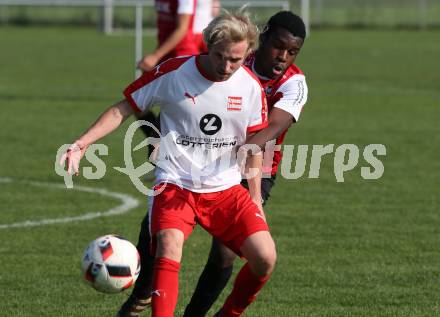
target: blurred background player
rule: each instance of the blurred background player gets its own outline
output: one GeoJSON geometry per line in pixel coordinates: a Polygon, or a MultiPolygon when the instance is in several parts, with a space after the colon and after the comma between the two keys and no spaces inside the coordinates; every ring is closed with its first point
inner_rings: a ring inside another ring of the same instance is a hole
{"type": "Polygon", "coordinates": [[[155,8],[157,15],[157,28],[158,32],[157,36],[158,46],[153,52],[144,56],[138,64],[138,68],[144,71],[148,71],[152,69],[161,62],[169,58],[186,55],[194,55],[200,53],[194,41],[193,28],[196,0],[155,0],[155,8]]]}
{"type": "MultiPolygon", "coordinates": [[[[157,38],[158,46],[154,51],[144,56],[138,63],[137,67],[143,71],[148,71],[154,68],[158,64],[170,58],[179,56],[199,54],[199,50],[194,39],[193,28],[196,0],[155,0],[155,8],[157,16],[157,38]]],[[[138,119],[143,119],[153,124],[154,126],[159,127],[159,118],[152,111],[148,111],[141,116],[137,115],[138,119]]],[[[148,126],[144,125],[141,128],[146,136],[158,137],[155,133],[153,129],[148,126]]],[[[154,148],[152,145],[149,145],[148,150],[150,156],[154,148]]]]}
{"type": "Polygon", "coordinates": [[[219,0],[198,0],[197,2],[194,21],[193,26],[193,31],[195,43],[198,48],[200,53],[207,52],[207,48],[206,44],[203,39],[203,31],[208,25],[212,20],[215,17],[220,13],[221,5],[219,0]]]}
{"type": "MultiPolygon", "coordinates": [[[[256,52],[248,57],[245,63],[259,79],[265,89],[269,110],[269,126],[250,138],[246,143],[257,144],[263,149],[267,141],[276,139],[276,145],[282,144],[288,128],[298,120],[302,109],[306,102],[308,90],[303,73],[294,63],[306,37],[305,25],[300,17],[288,11],[281,11],[270,18],[260,37],[260,45],[256,52]]],[[[203,272],[200,277],[194,294],[184,313],[184,317],[198,317],[205,316],[226,285],[233,271],[233,263],[236,257],[235,253],[213,239],[212,245],[208,260],[203,272]]],[[[264,203],[269,199],[270,190],[274,186],[277,170],[283,154],[279,151],[274,151],[273,145],[270,149],[266,147],[265,160],[265,168],[268,177],[263,178],[261,182],[262,199],[264,203]]],[[[248,187],[247,181],[243,180],[242,185],[248,187]]]]}

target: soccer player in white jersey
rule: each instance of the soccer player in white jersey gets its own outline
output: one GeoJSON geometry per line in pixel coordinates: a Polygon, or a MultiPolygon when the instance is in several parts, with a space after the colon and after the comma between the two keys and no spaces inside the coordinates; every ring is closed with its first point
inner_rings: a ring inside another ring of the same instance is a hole
{"type": "MultiPolygon", "coordinates": [[[[78,171],[79,162],[88,146],[114,130],[135,111],[146,111],[153,103],[161,105],[161,133],[167,137],[161,143],[157,172],[157,186],[163,189],[153,200],[151,215],[152,247],[155,251],[155,258],[152,298],[152,317],[169,317],[174,315],[178,292],[178,275],[184,242],[190,234],[197,222],[226,246],[248,261],[238,274],[232,291],[217,316],[240,316],[253,300],[269,278],[275,266],[276,256],[275,247],[262,211],[259,173],[249,180],[249,193],[240,185],[241,175],[235,155],[239,146],[245,143],[249,135],[267,126],[265,95],[260,83],[248,69],[241,66],[249,51],[254,48],[257,34],[255,27],[246,16],[225,13],[212,21],[204,33],[209,51],[207,55],[170,59],[144,75],[126,88],[124,94],[126,98],[108,109],[98,119],[70,148],[64,157],[68,171],[78,171]]],[[[250,168],[261,168],[261,156],[251,156],[248,160],[250,168]]]]}
{"type": "MultiPolygon", "coordinates": [[[[251,137],[248,142],[263,147],[267,141],[276,139],[276,145],[282,144],[285,135],[290,125],[298,121],[301,111],[307,100],[307,87],[304,74],[294,63],[296,58],[300,51],[306,36],[305,25],[300,17],[288,11],[281,11],[270,18],[265,29],[260,36],[260,46],[256,52],[248,56],[245,63],[259,79],[265,89],[269,107],[269,126],[251,137]]],[[[207,263],[200,277],[194,294],[184,313],[184,317],[201,317],[205,315],[226,285],[232,273],[235,254],[214,239],[207,263]]],[[[119,317],[129,317],[139,315],[147,306],[150,298],[151,280],[151,257],[144,250],[150,239],[148,228],[148,216],[146,216],[142,224],[138,245],[142,263],[141,273],[130,296],[122,306],[119,312],[119,317]]],[[[282,156],[280,151],[266,151],[265,156],[268,155],[266,170],[267,176],[261,180],[261,194],[264,202],[268,200],[271,189],[274,185],[278,166],[282,156]]],[[[241,185],[248,187],[245,179],[241,185]]]]}

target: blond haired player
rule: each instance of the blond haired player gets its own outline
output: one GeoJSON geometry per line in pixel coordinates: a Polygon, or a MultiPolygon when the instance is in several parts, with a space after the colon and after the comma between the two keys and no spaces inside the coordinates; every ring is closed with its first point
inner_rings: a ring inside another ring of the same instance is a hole
{"type": "MultiPolygon", "coordinates": [[[[145,112],[153,103],[161,106],[161,133],[167,137],[161,144],[156,175],[156,186],[165,188],[154,199],[151,212],[151,233],[155,257],[152,298],[152,317],[170,317],[174,315],[178,292],[178,277],[183,245],[197,223],[223,244],[248,260],[238,274],[232,291],[217,316],[240,316],[251,303],[269,278],[275,266],[276,256],[275,246],[262,212],[259,174],[248,180],[249,192],[240,185],[241,175],[235,155],[239,146],[245,143],[250,134],[267,127],[265,94],[259,82],[249,69],[241,66],[247,55],[254,48],[257,40],[256,28],[246,16],[224,13],[212,21],[204,33],[209,51],[207,55],[170,59],[144,75],[126,88],[124,94],[126,98],[108,109],[73,145],[65,156],[69,170],[78,168],[80,159],[88,146],[117,128],[122,122],[136,111],[145,112]]],[[[261,156],[250,156],[248,165],[252,168],[261,168],[261,156]]]]}

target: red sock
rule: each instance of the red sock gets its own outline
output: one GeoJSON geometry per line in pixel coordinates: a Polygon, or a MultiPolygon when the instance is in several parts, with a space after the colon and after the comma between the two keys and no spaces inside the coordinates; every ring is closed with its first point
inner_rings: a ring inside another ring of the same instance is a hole
{"type": "Polygon", "coordinates": [[[240,271],[237,276],[235,281],[233,289],[231,293],[228,297],[221,311],[221,317],[235,317],[240,316],[249,305],[255,300],[258,293],[267,281],[270,276],[260,277],[256,275],[251,271],[248,262],[240,271]]]}
{"type": "Polygon", "coordinates": [[[154,268],[152,299],[152,317],[173,317],[175,307],[177,303],[178,293],[178,274],[180,267],[180,263],[163,257],[155,259],[154,268]]]}

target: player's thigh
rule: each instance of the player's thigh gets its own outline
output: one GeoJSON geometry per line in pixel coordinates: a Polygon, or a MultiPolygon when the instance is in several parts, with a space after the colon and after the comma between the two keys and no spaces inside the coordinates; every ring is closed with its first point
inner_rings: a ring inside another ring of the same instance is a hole
{"type": "Polygon", "coordinates": [[[153,254],[164,256],[164,254],[175,254],[172,256],[180,257],[179,250],[185,239],[190,235],[196,224],[195,218],[193,196],[192,198],[191,193],[174,185],[167,184],[163,191],[152,199],[151,218],[151,229],[153,249],[153,254]],[[156,252],[158,247],[160,253],[156,252]]]}
{"type": "MultiPolygon", "coordinates": [[[[194,210],[194,199],[189,191],[172,184],[167,184],[165,188],[159,194],[152,198],[152,205],[150,213],[150,223],[152,237],[161,230],[168,229],[177,229],[183,232],[186,239],[192,231],[196,224],[196,216],[194,210]]],[[[163,185],[159,185],[155,187],[160,187],[163,185]]]]}

